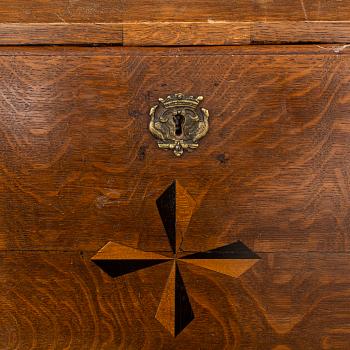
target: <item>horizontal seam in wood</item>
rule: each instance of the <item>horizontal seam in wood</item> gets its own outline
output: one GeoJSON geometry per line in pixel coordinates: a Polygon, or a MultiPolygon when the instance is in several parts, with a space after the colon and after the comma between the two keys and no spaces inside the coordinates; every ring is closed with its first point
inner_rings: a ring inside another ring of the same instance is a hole
{"type": "Polygon", "coordinates": [[[67,23],[56,22],[48,23],[0,23],[0,45],[27,46],[49,46],[53,45],[60,46],[106,46],[136,46],[140,47],[147,46],[196,46],[200,44],[210,46],[241,45],[245,46],[254,45],[264,45],[269,42],[277,45],[296,44],[302,45],[311,43],[316,44],[330,43],[335,44],[350,42],[350,21],[242,21],[222,21],[208,20],[195,22],[185,21],[161,21],[157,22],[147,21],[111,22],[83,23],[85,22],[67,23]],[[293,24],[293,32],[289,29],[293,24]],[[202,31],[192,30],[196,28],[202,31]],[[175,31],[178,35],[173,35],[175,31]]]}
{"type": "MultiPolygon", "coordinates": [[[[3,253],[48,253],[96,253],[100,248],[95,249],[97,250],[83,250],[85,249],[77,250],[53,250],[47,249],[49,250],[41,249],[37,250],[29,249],[28,250],[22,249],[17,250],[15,249],[4,250],[0,250],[0,254],[3,253]]],[[[254,251],[254,253],[258,254],[325,254],[329,255],[336,254],[350,254],[350,251],[254,251]]],[[[137,248],[145,252],[164,253],[171,254],[171,251],[157,250],[144,250],[137,248]]],[[[198,251],[181,251],[180,254],[185,254],[198,253],[198,251]]]]}

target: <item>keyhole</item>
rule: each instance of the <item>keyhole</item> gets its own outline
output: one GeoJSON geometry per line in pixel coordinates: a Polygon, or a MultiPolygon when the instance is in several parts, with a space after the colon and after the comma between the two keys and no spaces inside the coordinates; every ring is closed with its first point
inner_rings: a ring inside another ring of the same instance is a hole
{"type": "Polygon", "coordinates": [[[177,136],[181,136],[183,133],[183,129],[184,117],[182,115],[178,114],[176,115],[175,115],[173,119],[175,124],[175,135],[177,136]]]}

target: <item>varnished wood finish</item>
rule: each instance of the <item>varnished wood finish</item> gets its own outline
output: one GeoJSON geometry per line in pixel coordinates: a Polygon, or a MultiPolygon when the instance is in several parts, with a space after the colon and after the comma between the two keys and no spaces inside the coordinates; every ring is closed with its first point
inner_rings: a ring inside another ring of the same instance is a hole
{"type": "Polygon", "coordinates": [[[221,259],[182,259],[181,261],[213,271],[233,277],[238,277],[248,270],[259,261],[256,259],[228,259],[223,262],[221,259]]]}
{"type": "Polygon", "coordinates": [[[106,44],[132,46],[169,45],[231,45],[255,43],[298,43],[302,42],[333,43],[350,43],[349,15],[350,5],[348,1],[281,0],[277,1],[227,0],[176,0],[172,1],[154,0],[98,0],[94,1],[84,0],[60,0],[53,2],[49,0],[0,0],[0,45],[46,44],[51,45],[78,44],[83,45],[106,44]]]}
{"type": "Polygon", "coordinates": [[[145,260],[149,259],[164,260],[169,260],[168,258],[160,254],[155,253],[151,252],[143,252],[143,251],[128,247],[124,245],[113,242],[109,242],[102,248],[98,251],[96,255],[92,257],[92,260],[128,260],[126,259],[135,260],[145,260]]]}
{"type": "Polygon", "coordinates": [[[31,23],[27,24],[7,23],[0,23],[0,45],[73,45],[109,44],[122,45],[122,23],[102,23],[98,24],[82,23],[74,24],[76,23],[31,23]]]}
{"type": "Polygon", "coordinates": [[[123,45],[128,46],[153,46],[210,45],[239,45],[273,43],[300,43],[304,42],[309,43],[313,42],[320,43],[346,43],[350,42],[350,21],[340,22],[302,21],[248,22],[216,21],[209,21],[207,22],[145,22],[123,23],[123,45]]]}
{"type": "Polygon", "coordinates": [[[317,53],[304,54],[300,49],[261,49],[236,49],[216,50],[198,49],[190,54],[188,49],[130,50],[128,55],[121,49],[106,50],[86,49],[74,54],[70,49],[43,51],[43,58],[38,49],[33,56],[1,56],[1,138],[2,193],[1,200],[2,224],[1,249],[98,250],[110,240],[146,250],[163,251],[169,248],[155,203],[156,199],[175,178],[197,202],[184,243],[184,249],[190,251],[207,250],[240,239],[255,251],[349,251],[347,216],[347,155],[349,151],[348,132],[348,89],[349,57],[345,50],[340,54],[319,48],[317,53]],[[203,94],[212,113],[211,122],[213,126],[199,149],[178,159],[168,152],[159,150],[148,130],[148,109],[159,97],[173,91],[182,91],[195,94],[203,94]]]}
{"type": "Polygon", "coordinates": [[[192,217],[195,211],[196,207],[196,202],[182,186],[178,181],[176,184],[176,250],[178,251],[182,248],[181,245],[184,239],[186,234],[192,217]]]}
{"type": "Polygon", "coordinates": [[[54,2],[47,0],[15,0],[11,1],[0,0],[0,23],[50,23],[54,22],[81,23],[121,22],[154,21],[154,22],[177,21],[195,22],[212,20],[245,21],[344,21],[349,20],[350,5],[347,1],[305,0],[281,0],[272,2],[267,0],[256,1],[246,0],[193,0],[189,2],[185,0],[164,1],[160,0],[98,0],[94,1],[84,0],[71,1],[67,0],[58,0],[54,2]]]}
{"type": "Polygon", "coordinates": [[[0,0],[0,22],[3,23],[90,23],[113,22],[121,22],[122,18],[122,7],[123,5],[121,0],[97,0],[93,1],[87,0],[59,0],[55,1],[45,0],[16,0],[12,1],[4,0],[0,0]]]}
{"type": "Polygon", "coordinates": [[[171,268],[166,284],[161,296],[160,303],[159,303],[155,317],[168,331],[171,335],[175,336],[175,316],[174,318],[175,310],[175,280],[176,262],[174,261],[171,268]]]}
{"type": "Polygon", "coordinates": [[[193,0],[190,2],[183,0],[166,1],[160,0],[124,0],[123,5],[124,21],[150,21],[154,22],[171,21],[177,22],[182,21],[190,22],[211,21],[301,21],[309,20],[312,21],[345,21],[349,20],[350,4],[346,1],[342,1],[330,2],[326,0],[280,0],[276,1],[262,0],[258,1],[250,0],[239,0],[235,1],[227,0],[193,0]]]}
{"type": "Polygon", "coordinates": [[[200,315],[175,339],[154,319],[172,263],[141,270],[134,274],[112,279],[90,262],[90,255],[75,252],[2,252],[0,270],[1,287],[0,340],[3,349],[128,349],[232,349],[232,344],[237,349],[277,349],[304,350],[337,349],[346,350],[349,343],[349,306],[350,290],[349,275],[350,271],[349,254],[339,253],[276,253],[262,254],[262,260],[240,278],[235,279],[188,265],[181,265],[182,274],[196,315],[200,315]]]}
{"type": "Polygon", "coordinates": [[[350,43],[350,21],[303,21],[245,22],[223,21],[189,22],[155,22],[147,21],[145,22],[94,23],[0,23],[0,45],[74,45],[92,45],[101,44],[131,46],[170,46],[193,45],[238,45],[272,43],[312,43],[350,43]]]}
{"type": "Polygon", "coordinates": [[[195,48],[144,49],[108,48],[3,48],[0,52],[0,229],[0,349],[169,349],[310,350],[347,349],[350,342],[349,321],[350,294],[349,195],[349,155],[350,147],[349,102],[350,56],[346,47],[318,45],[309,47],[195,48]],[[109,241],[148,251],[169,251],[169,245],[156,205],[156,200],[175,178],[194,200],[193,213],[181,246],[187,251],[209,250],[240,239],[262,258],[249,270],[236,279],[194,265],[178,263],[196,317],[175,339],[154,319],[173,263],[168,262],[113,279],[90,260],[109,241]],[[210,131],[197,150],[178,159],[170,152],[159,150],[148,130],[148,111],[158,98],[177,91],[204,96],[210,113],[210,131]]]}

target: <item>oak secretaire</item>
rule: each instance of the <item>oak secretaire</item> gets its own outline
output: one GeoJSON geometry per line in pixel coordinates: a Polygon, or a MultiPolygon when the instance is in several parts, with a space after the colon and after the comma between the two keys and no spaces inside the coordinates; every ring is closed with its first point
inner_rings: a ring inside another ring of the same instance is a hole
{"type": "Polygon", "coordinates": [[[75,349],[92,350],[137,349],[350,350],[350,50],[350,3],[346,1],[310,1],[152,0],[0,1],[0,349],[75,349]]]}

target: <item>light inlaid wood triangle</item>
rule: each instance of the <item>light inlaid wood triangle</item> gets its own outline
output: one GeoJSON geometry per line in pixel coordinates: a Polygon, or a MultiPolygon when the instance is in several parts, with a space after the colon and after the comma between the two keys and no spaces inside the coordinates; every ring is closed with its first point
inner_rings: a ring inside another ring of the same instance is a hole
{"type": "Polygon", "coordinates": [[[194,315],[187,291],[178,266],[175,259],[167,281],[167,283],[162,295],[155,318],[167,329],[169,333],[176,337],[180,333],[184,330],[189,323],[194,319],[194,315]]]}
{"type": "Polygon", "coordinates": [[[166,286],[163,292],[156,314],[155,318],[175,337],[175,282],[176,268],[176,264],[175,260],[174,260],[167,282],[166,286]]]}
{"type": "Polygon", "coordinates": [[[163,263],[172,259],[165,256],[152,252],[146,252],[113,242],[109,242],[101,249],[98,252],[92,259],[96,265],[97,265],[111,277],[118,277],[133,272],[163,263]]]}
{"type": "Polygon", "coordinates": [[[210,270],[233,277],[238,277],[252,267],[255,263],[259,261],[259,259],[181,259],[181,261],[210,270]]]}
{"type": "Polygon", "coordinates": [[[187,230],[192,216],[196,207],[196,203],[195,201],[184,188],[180,185],[178,181],[176,181],[176,251],[178,251],[183,239],[183,237],[187,230]]]}
{"type": "Polygon", "coordinates": [[[112,242],[108,242],[105,246],[98,251],[96,255],[91,258],[93,260],[169,260],[169,258],[165,256],[152,252],[146,252],[120,244],[112,242]]]}
{"type": "Polygon", "coordinates": [[[261,258],[242,242],[238,241],[206,251],[188,252],[183,256],[184,251],[180,248],[191,219],[196,207],[196,202],[189,194],[177,181],[173,181],[169,187],[157,198],[156,202],[159,214],[166,232],[172,253],[170,257],[154,252],[146,252],[117,243],[109,242],[92,257],[93,262],[112,278],[121,276],[157,265],[173,261],[169,275],[159,303],[155,317],[174,338],[180,333],[191,323],[195,316],[188,293],[177,262],[181,261],[192,265],[236,278],[252,267],[261,258]]]}

